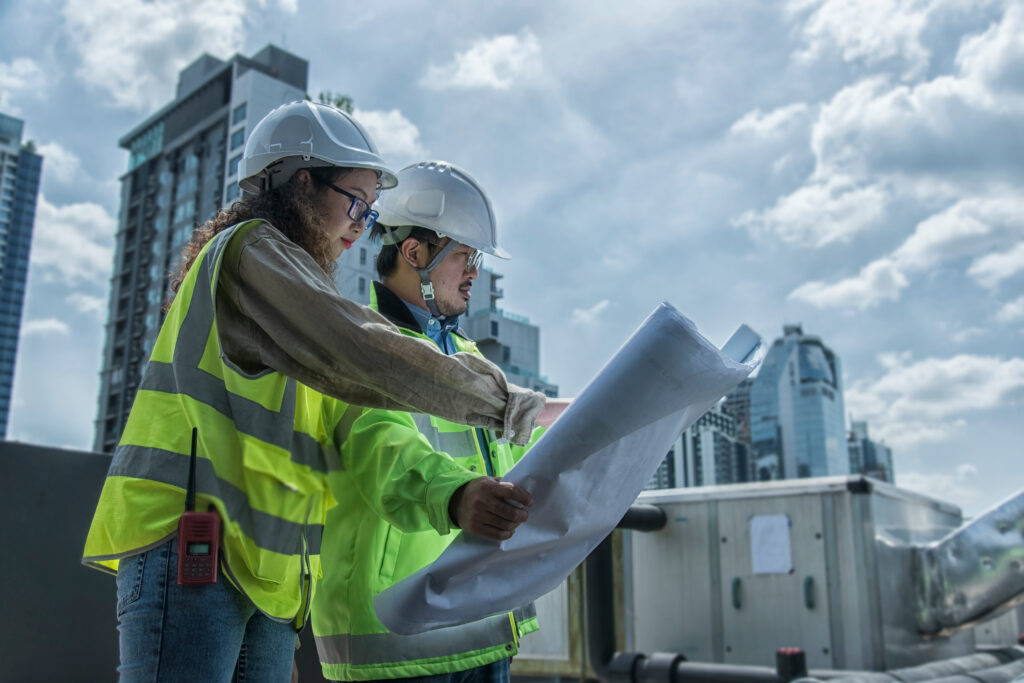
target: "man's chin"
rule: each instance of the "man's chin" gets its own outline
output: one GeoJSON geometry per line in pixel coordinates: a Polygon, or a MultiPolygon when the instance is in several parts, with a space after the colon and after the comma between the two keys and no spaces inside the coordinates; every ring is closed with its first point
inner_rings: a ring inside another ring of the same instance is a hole
{"type": "Polygon", "coordinates": [[[468,303],[461,303],[458,305],[453,305],[447,302],[438,302],[438,309],[441,314],[446,317],[454,317],[462,315],[468,310],[468,303]]]}

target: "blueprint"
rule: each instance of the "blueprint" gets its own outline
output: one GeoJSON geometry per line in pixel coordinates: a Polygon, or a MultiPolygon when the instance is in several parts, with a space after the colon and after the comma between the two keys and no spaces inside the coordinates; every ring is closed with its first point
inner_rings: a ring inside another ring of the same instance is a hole
{"type": "Polygon", "coordinates": [[[517,608],[556,588],[613,529],[650,479],[680,434],[759,365],[765,353],[759,336],[743,324],[720,351],[700,334],[693,323],[665,302],[652,313],[528,453],[504,478],[529,490],[534,499],[529,518],[507,541],[493,541],[464,534],[457,538],[435,562],[377,595],[373,604],[382,623],[394,633],[409,634],[466,623],[517,608]]]}

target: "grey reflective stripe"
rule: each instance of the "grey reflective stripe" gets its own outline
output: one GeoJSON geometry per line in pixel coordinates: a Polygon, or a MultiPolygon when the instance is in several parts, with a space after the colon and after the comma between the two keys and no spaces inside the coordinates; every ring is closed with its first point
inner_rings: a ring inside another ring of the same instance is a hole
{"type": "Polygon", "coordinates": [[[529,619],[537,616],[536,607],[532,602],[522,607],[518,608],[513,611],[513,615],[517,623],[521,623],[529,619]]]}
{"type": "Polygon", "coordinates": [[[507,613],[464,625],[439,629],[411,636],[405,636],[389,633],[357,635],[345,634],[315,637],[321,662],[325,664],[341,664],[364,665],[397,663],[455,655],[515,642],[515,636],[507,613]]]}
{"type": "MultiPolygon", "coordinates": [[[[286,555],[297,555],[303,552],[303,533],[311,554],[319,554],[323,531],[322,524],[304,526],[252,508],[245,492],[217,476],[212,463],[206,458],[197,458],[196,481],[198,492],[219,499],[224,505],[230,520],[238,524],[241,531],[263,549],[286,555]]],[[[164,483],[185,489],[187,484],[189,456],[157,448],[130,445],[117,447],[108,475],[141,478],[164,483]]]]}
{"type": "Polygon", "coordinates": [[[419,431],[428,441],[435,450],[449,455],[454,458],[476,457],[479,453],[478,442],[473,428],[467,427],[465,431],[453,432],[441,432],[431,424],[431,419],[429,415],[420,413],[411,415],[419,431]]]}
{"type": "Polygon", "coordinates": [[[336,447],[329,449],[326,459],[328,472],[344,470],[344,465],[340,457],[340,445],[347,440],[353,425],[357,418],[364,412],[364,408],[357,406],[348,406],[335,428],[333,434],[336,447]]]}
{"type": "MultiPolygon", "coordinates": [[[[229,392],[223,380],[199,368],[215,317],[213,282],[233,229],[218,234],[213,239],[200,265],[187,310],[175,342],[173,364],[150,360],[139,389],[186,395],[231,419],[238,431],[290,452],[292,461],[320,472],[326,470],[325,455],[321,446],[311,435],[294,430],[297,382],[287,377],[280,408],[271,411],[254,400],[229,392]]],[[[226,362],[228,372],[239,372],[226,362]]]]}
{"type": "Polygon", "coordinates": [[[325,468],[323,450],[317,440],[308,434],[294,430],[294,412],[297,384],[292,378],[287,380],[281,411],[271,411],[257,402],[228,391],[221,380],[198,368],[176,368],[170,363],[151,360],[139,389],[185,395],[215,410],[233,421],[238,431],[289,451],[293,462],[322,472],[325,468]],[[287,432],[281,428],[281,418],[287,409],[291,410],[287,432]]]}

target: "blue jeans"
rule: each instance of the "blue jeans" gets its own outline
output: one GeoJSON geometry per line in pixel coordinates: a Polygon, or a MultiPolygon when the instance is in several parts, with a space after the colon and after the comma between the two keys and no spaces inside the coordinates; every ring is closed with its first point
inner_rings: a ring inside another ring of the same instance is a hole
{"type": "Polygon", "coordinates": [[[478,667],[458,672],[406,678],[388,679],[377,681],[368,681],[363,683],[400,683],[404,682],[411,683],[510,683],[510,659],[506,658],[496,662],[478,667]]]}
{"type": "Polygon", "coordinates": [[[289,682],[292,671],[296,634],[292,624],[273,621],[263,614],[221,575],[216,584],[197,586],[177,585],[177,542],[177,538],[141,554],[121,560],[117,580],[117,608],[121,663],[118,668],[121,682],[146,683],[182,681],[225,682],[232,681],[289,682]]]}

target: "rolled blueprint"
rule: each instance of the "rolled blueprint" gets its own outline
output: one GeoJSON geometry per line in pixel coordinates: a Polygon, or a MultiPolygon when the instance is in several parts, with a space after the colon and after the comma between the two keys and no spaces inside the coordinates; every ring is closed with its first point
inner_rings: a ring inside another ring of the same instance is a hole
{"type": "Polygon", "coordinates": [[[504,478],[530,491],[534,500],[527,519],[509,540],[497,542],[463,533],[433,563],[375,596],[374,607],[384,626],[397,634],[412,634],[473,621],[513,610],[556,588],[612,530],[655,472],[678,436],[758,366],[765,353],[760,338],[746,325],[741,326],[721,351],[700,335],[694,324],[665,302],[650,315],[538,442],[504,478]]]}

